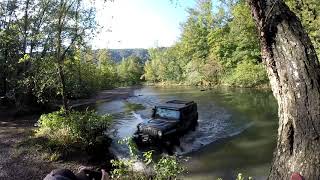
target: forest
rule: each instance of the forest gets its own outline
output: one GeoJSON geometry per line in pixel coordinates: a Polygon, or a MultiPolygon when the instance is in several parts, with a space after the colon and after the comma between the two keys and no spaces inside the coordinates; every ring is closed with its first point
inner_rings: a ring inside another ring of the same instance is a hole
{"type": "MultiPolygon", "coordinates": [[[[84,6],[82,1],[67,2],[43,1],[27,1],[1,1],[1,30],[0,93],[1,97],[5,97],[13,103],[17,102],[21,103],[30,101],[43,103],[64,97],[69,98],[83,98],[99,90],[119,86],[136,84],[145,81],[154,83],[205,86],[223,85],[245,87],[267,87],[269,82],[261,58],[259,41],[256,28],[247,4],[242,0],[221,1],[219,6],[213,6],[212,1],[198,1],[195,7],[187,9],[188,15],[186,22],[181,22],[181,38],[171,47],[155,48],[149,49],[148,56],[137,56],[133,54],[119,63],[119,57],[111,56],[111,52],[106,49],[93,50],[89,43],[98,25],[95,21],[95,11],[94,6],[84,6]],[[145,63],[145,57],[149,58],[145,63]]],[[[320,8],[316,0],[301,1],[286,0],[286,2],[302,21],[303,25],[310,36],[318,54],[320,53],[319,40],[320,31],[318,27],[320,22],[318,14],[320,8]]]]}
{"type": "Polygon", "coordinates": [[[43,104],[57,99],[70,98],[81,98],[86,97],[101,89],[111,88],[116,86],[137,84],[141,75],[143,63],[138,57],[130,57],[117,64],[112,60],[109,51],[104,49],[95,51],[88,45],[88,43],[97,26],[95,19],[95,13],[94,6],[84,6],[84,2],[80,1],[34,1],[29,0],[25,1],[1,1],[1,34],[0,42],[1,50],[1,75],[0,92],[2,97],[6,97],[7,101],[14,104],[42,103],[43,104]]]}
{"type": "MultiPolygon", "coordinates": [[[[182,24],[182,33],[180,39],[171,47],[167,48],[149,49],[150,59],[146,63],[144,68],[146,81],[161,82],[165,84],[180,84],[206,86],[222,85],[244,87],[267,87],[269,83],[265,69],[262,63],[259,40],[258,35],[249,7],[244,0],[236,1],[223,1],[220,6],[213,6],[212,1],[198,1],[196,7],[187,10],[188,14],[187,21],[182,24]]],[[[287,0],[285,1],[301,20],[306,30],[310,36],[318,54],[320,53],[320,44],[319,39],[320,31],[318,27],[320,22],[318,14],[319,10],[319,3],[315,0],[301,1],[287,0]]]]}

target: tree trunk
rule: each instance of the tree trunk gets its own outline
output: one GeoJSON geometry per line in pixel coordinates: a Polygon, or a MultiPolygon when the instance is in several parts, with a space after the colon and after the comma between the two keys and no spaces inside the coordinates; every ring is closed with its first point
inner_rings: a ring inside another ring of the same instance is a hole
{"type": "Polygon", "coordinates": [[[5,96],[5,95],[7,92],[7,83],[5,69],[3,73],[2,71],[1,78],[3,86],[3,88],[1,92],[0,91],[0,96],[5,96]]]}
{"type": "MultiPolygon", "coordinates": [[[[7,70],[8,72],[8,64],[7,63],[5,64],[4,65],[2,70],[3,72],[2,71],[3,75],[3,80],[2,78],[3,82],[3,95],[5,96],[7,92],[8,88],[7,90],[8,85],[7,80],[8,74],[7,70]]],[[[8,60],[9,56],[8,58],[8,49],[6,48],[4,52],[5,56],[5,60],[8,60]]]]}
{"type": "Polygon", "coordinates": [[[274,157],[269,179],[290,179],[292,172],[298,172],[307,180],[320,180],[320,77],[320,68],[318,59],[314,48],[309,37],[303,28],[299,19],[290,10],[282,0],[247,0],[249,4],[259,32],[262,51],[263,61],[267,69],[268,75],[274,95],[278,102],[279,127],[278,132],[277,147],[274,153],[274,157]]]}
{"type": "Polygon", "coordinates": [[[66,111],[70,110],[69,109],[67,96],[66,98],[66,86],[64,73],[63,68],[63,60],[62,62],[58,64],[58,69],[60,81],[62,86],[61,89],[61,93],[63,106],[66,111]]]}
{"type": "Polygon", "coordinates": [[[24,19],[23,30],[23,53],[26,54],[27,48],[27,42],[28,32],[27,34],[28,28],[28,20],[29,22],[28,12],[29,8],[30,0],[26,0],[25,5],[24,19]]]}
{"type": "Polygon", "coordinates": [[[61,34],[62,36],[62,31],[64,24],[63,25],[64,11],[64,5],[65,5],[63,0],[61,0],[60,3],[60,9],[58,21],[57,31],[57,52],[56,56],[58,68],[59,77],[61,85],[61,93],[63,106],[66,112],[68,112],[69,109],[67,96],[66,95],[66,86],[64,72],[63,68],[64,64],[64,56],[62,52],[62,39],[61,34]]]}

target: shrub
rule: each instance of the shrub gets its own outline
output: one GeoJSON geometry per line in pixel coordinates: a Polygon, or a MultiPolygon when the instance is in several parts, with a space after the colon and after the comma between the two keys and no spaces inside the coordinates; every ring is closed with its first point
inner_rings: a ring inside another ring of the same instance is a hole
{"type": "Polygon", "coordinates": [[[134,160],[130,159],[131,160],[121,159],[119,160],[111,160],[111,163],[114,168],[112,172],[111,173],[111,178],[113,179],[126,180],[130,180],[137,179],[146,180],[147,178],[143,174],[135,173],[133,171],[133,166],[134,160]]]}
{"type": "Polygon", "coordinates": [[[85,147],[93,145],[98,141],[100,136],[103,136],[103,132],[108,128],[112,119],[110,115],[101,116],[93,111],[87,111],[83,112],[71,111],[67,113],[62,109],[58,111],[47,114],[43,114],[39,119],[38,123],[38,127],[35,134],[38,137],[44,137],[48,139],[54,145],[67,147],[73,144],[80,144],[85,147]]]}
{"type": "Polygon", "coordinates": [[[178,175],[182,174],[184,172],[184,168],[180,164],[175,156],[164,156],[157,161],[154,161],[153,156],[153,151],[148,151],[143,153],[141,158],[137,155],[138,152],[134,143],[131,138],[126,138],[118,142],[122,144],[126,143],[129,149],[131,158],[129,160],[123,159],[115,160],[111,160],[111,163],[114,169],[111,173],[112,179],[119,179],[142,180],[152,180],[177,179],[178,175]],[[146,166],[141,172],[134,172],[134,163],[140,160],[144,162],[146,166]],[[151,169],[152,172],[150,172],[150,167],[151,169]]]}
{"type": "Polygon", "coordinates": [[[233,86],[246,87],[253,87],[261,85],[268,83],[268,80],[267,75],[265,69],[262,65],[258,65],[251,62],[248,62],[244,61],[236,67],[234,71],[229,75],[225,78],[224,82],[229,85],[233,86]]]}
{"type": "Polygon", "coordinates": [[[179,174],[183,173],[184,169],[178,162],[175,156],[164,156],[154,165],[155,175],[156,173],[155,179],[159,180],[166,179],[176,179],[179,174]]]}

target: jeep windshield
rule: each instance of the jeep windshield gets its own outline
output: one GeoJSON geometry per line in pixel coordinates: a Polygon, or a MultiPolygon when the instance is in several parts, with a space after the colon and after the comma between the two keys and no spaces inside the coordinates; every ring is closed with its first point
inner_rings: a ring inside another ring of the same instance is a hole
{"type": "Polygon", "coordinates": [[[172,119],[176,120],[179,119],[180,115],[180,112],[176,110],[169,109],[163,108],[156,108],[155,117],[159,118],[172,119]]]}

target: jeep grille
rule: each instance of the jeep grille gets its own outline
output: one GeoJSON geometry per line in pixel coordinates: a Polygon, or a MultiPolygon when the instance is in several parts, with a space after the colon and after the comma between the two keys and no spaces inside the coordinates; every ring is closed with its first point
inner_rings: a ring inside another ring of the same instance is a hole
{"type": "Polygon", "coordinates": [[[142,133],[147,134],[153,136],[157,136],[157,130],[153,128],[149,127],[144,127],[146,128],[142,128],[142,131],[141,129],[142,133]]]}

